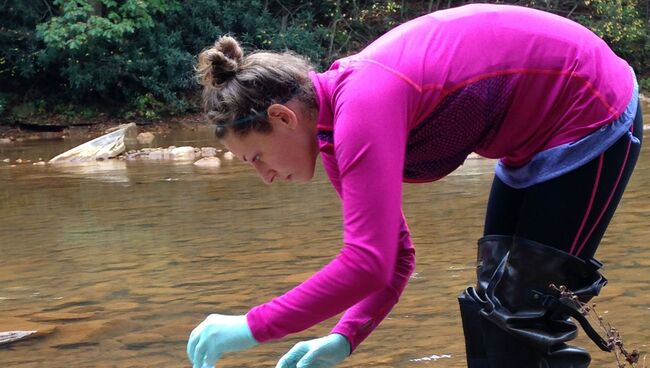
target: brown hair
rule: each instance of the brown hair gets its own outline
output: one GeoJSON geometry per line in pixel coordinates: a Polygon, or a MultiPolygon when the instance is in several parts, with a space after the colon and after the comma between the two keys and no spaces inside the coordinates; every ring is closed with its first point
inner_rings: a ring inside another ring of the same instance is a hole
{"type": "Polygon", "coordinates": [[[272,103],[284,103],[293,98],[297,98],[310,109],[316,109],[315,94],[308,73],[313,68],[306,59],[291,52],[278,52],[258,51],[245,56],[238,42],[230,36],[221,36],[212,47],[200,52],[196,69],[199,80],[203,87],[203,104],[209,120],[217,125],[216,136],[222,139],[230,128],[238,135],[244,135],[251,131],[269,132],[272,128],[266,118],[266,110],[272,103]]]}

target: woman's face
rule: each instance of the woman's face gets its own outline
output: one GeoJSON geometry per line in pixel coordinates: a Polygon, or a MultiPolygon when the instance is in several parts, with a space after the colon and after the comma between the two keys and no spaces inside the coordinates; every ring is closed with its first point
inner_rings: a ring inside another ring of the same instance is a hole
{"type": "Polygon", "coordinates": [[[262,133],[253,131],[243,136],[237,136],[231,132],[227,133],[222,142],[228,150],[245,162],[251,164],[265,183],[270,184],[277,180],[306,182],[311,180],[314,173],[316,159],[319,151],[317,142],[315,121],[301,103],[292,100],[283,105],[275,104],[268,108],[268,118],[273,130],[269,133],[262,133]]]}

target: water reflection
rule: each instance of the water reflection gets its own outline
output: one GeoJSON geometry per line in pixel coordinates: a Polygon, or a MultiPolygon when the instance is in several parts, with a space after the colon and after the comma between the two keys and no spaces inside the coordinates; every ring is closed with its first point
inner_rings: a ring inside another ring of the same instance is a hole
{"type": "Polygon", "coordinates": [[[53,165],[51,168],[60,173],[67,174],[71,176],[76,176],[82,178],[86,178],[103,182],[114,183],[128,183],[129,179],[126,174],[127,165],[126,161],[118,160],[105,160],[92,163],[74,163],[53,165]]]}
{"type": "MultiPolygon", "coordinates": [[[[321,169],[311,185],[263,185],[249,168],[235,160],[212,172],[187,165],[137,162],[99,172],[69,171],[43,166],[0,164],[0,330],[29,329],[33,326],[56,328],[48,336],[0,349],[0,367],[123,367],[186,366],[185,343],[190,330],[210,312],[239,313],[288,289],[322,267],[337,251],[341,240],[340,205],[321,169]]],[[[433,185],[405,185],[405,208],[418,254],[417,269],[398,306],[343,367],[465,367],[464,347],[455,296],[472,280],[476,238],[480,236],[493,162],[470,158],[461,170],[433,185]]],[[[597,300],[605,317],[618,327],[629,346],[648,351],[650,311],[650,287],[647,282],[650,259],[649,238],[650,198],[649,194],[650,162],[646,145],[628,190],[597,255],[606,264],[604,272],[611,282],[597,300]]],[[[298,339],[327,334],[334,319],[296,336],[225,357],[220,367],[271,367],[298,339]]],[[[0,146],[0,157],[50,158],[75,142],[51,142],[46,146],[28,142],[21,145],[0,146]]],[[[156,144],[215,146],[209,134],[197,132],[184,136],[178,135],[156,144]]],[[[594,366],[614,366],[613,357],[589,347],[594,354],[594,366]]],[[[578,341],[587,346],[584,335],[578,341]]]]}

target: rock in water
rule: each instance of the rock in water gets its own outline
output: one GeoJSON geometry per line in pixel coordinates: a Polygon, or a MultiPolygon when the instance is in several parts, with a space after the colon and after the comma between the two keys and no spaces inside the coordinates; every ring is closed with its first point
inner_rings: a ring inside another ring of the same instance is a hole
{"type": "Polygon", "coordinates": [[[205,157],[195,162],[194,165],[199,167],[206,168],[219,168],[221,165],[221,161],[219,158],[215,157],[205,157]]]}
{"type": "Polygon", "coordinates": [[[217,155],[217,151],[216,148],[212,147],[201,147],[201,156],[204,157],[214,157],[217,155]]]}
{"type": "Polygon", "coordinates": [[[142,132],[144,133],[139,133],[136,138],[139,144],[150,144],[154,141],[155,137],[153,133],[149,132],[142,132]]]}
{"type": "Polygon", "coordinates": [[[38,333],[35,329],[31,331],[12,331],[0,332],[0,345],[3,345],[18,341],[24,340],[33,337],[38,333]]]}
{"type": "Polygon", "coordinates": [[[189,146],[184,146],[182,147],[176,147],[171,149],[170,152],[170,158],[174,160],[194,160],[196,155],[195,154],[194,148],[189,146]]]}
{"type": "Polygon", "coordinates": [[[122,125],[116,130],[87,142],[61,154],[55,157],[49,161],[50,164],[69,163],[78,163],[94,161],[104,159],[112,158],[117,156],[125,151],[125,144],[124,139],[128,132],[136,129],[136,125],[133,123],[122,125]]]}

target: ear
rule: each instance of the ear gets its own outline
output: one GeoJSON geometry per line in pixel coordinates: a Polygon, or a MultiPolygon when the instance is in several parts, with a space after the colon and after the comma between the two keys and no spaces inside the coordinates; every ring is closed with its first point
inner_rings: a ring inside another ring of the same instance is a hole
{"type": "Polygon", "coordinates": [[[268,107],[267,112],[269,119],[271,124],[281,124],[291,129],[295,129],[298,124],[298,120],[295,112],[290,108],[282,104],[273,104],[268,107]]]}

